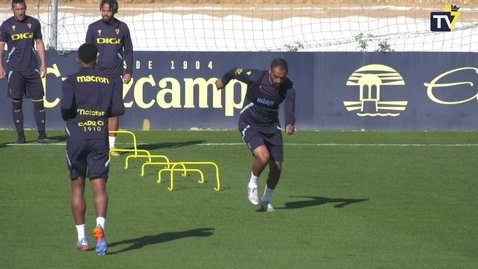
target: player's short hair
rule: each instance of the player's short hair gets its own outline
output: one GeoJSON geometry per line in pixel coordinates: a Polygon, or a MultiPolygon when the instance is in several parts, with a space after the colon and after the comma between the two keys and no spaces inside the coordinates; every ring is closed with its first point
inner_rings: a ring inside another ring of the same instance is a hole
{"type": "Polygon", "coordinates": [[[102,9],[104,4],[109,4],[110,9],[115,15],[118,11],[119,7],[117,0],[102,0],[99,7],[101,12],[102,9]]]}
{"type": "Polygon", "coordinates": [[[284,59],[280,58],[275,58],[271,63],[270,69],[274,69],[274,68],[285,69],[287,73],[288,71],[288,64],[284,59]]]}
{"type": "Polygon", "coordinates": [[[14,5],[19,4],[24,4],[25,8],[27,7],[25,0],[12,0],[12,4],[11,5],[13,9],[14,5]]]}
{"type": "Polygon", "coordinates": [[[88,64],[92,63],[92,62],[96,61],[97,57],[98,51],[97,47],[93,44],[91,43],[85,43],[81,45],[78,50],[78,57],[83,63],[88,64]]]}

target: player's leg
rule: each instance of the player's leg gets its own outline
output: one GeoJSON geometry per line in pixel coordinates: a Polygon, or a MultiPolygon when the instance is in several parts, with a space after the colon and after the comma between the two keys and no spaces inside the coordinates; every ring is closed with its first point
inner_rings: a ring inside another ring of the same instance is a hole
{"type": "MultiPolygon", "coordinates": [[[[119,127],[119,117],[112,117],[108,119],[108,130],[111,131],[118,131],[119,127]]],[[[121,76],[119,76],[115,78],[115,84],[114,82],[115,87],[114,91],[118,91],[122,92],[123,90],[123,81],[121,76]]],[[[115,148],[117,134],[115,133],[109,133],[109,144],[110,148],[115,148]]],[[[116,157],[120,155],[118,152],[114,151],[110,153],[112,154],[110,155],[116,157]]]]}
{"type": "Polygon", "coordinates": [[[271,197],[279,181],[281,174],[282,169],[283,153],[283,142],[282,135],[280,131],[278,131],[269,136],[266,137],[266,144],[269,154],[270,152],[269,168],[269,172],[266,185],[262,199],[261,206],[264,210],[269,211],[275,211],[270,202],[271,197]]]}
{"type": "Polygon", "coordinates": [[[34,119],[36,123],[38,134],[38,143],[51,143],[55,142],[47,137],[45,129],[46,123],[46,117],[44,105],[44,90],[40,75],[37,71],[31,71],[26,78],[25,89],[26,87],[26,98],[32,98],[34,119]]]}
{"type": "Polygon", "coordinates": [[[255,146],[253,150],[252,147],[252,143],[251,145],[251,149],[255,157],[255,159],[252,166],[252,170],[253,174],[259,177],[269,162],[270,157],[270,153],[265,145],[261,145],[255,146]]]}
{"type": "Polygon", "coordinates": [[[73,215],[78,236],[78,241],[76,246],[77,250],[87,251],[90,247],[86,236],[85,229],[86,231],[85,223],[86,201],[84,195],[85,180],[84,177],[78,177],[71,180],[72,186],[72,199],[71,203],[73,215]]]}
{"type": "Polygon", "coordinates": [[[88,168],[89,166],[88,176],[91,180],[94,196],[94,202],[96,210],[97,224],[94,230],[94,235],[97,240],[96,250],[98,255],[105,255],[107,251],[107,246],[105,236],[104,234],[106,219],[108,204],[108,195],[106,191],[106,183],[108,179],[109,167],[109,148],[108,141],[104,140],[92,140],[90,150],[88,157],[88,168]]]}
{"type": "MultiPolygon", "coordinates": [[[[119,117],[110,117],[108,120],[108,130],[111,131],[117,131],[119,127],[119,117]]],[[[109,133],[109,147],[111,148],[115,148],[116,139],[117,135],[116,133],[109,133]]],[[[120,156],[120,155],[118,152],[114,151],[110,153],[112,154],[111,155],[115,157],[120,156]]]]}
{"type": "Polygon", "coordinates": [[[81,141],[69,141],[67,144],[67,154],[68,168],[70,172],[70,176],[72,189],[72,193],[71,204],[73,216],[78,236],[78,241],[76,245],[77,250],[81,250],[84,251],[89,250],[89,246],[85,231],[85,223],[86,201],[84,196],[85,180],[87,165],[84,150],[84,146],[81,141]]]}
{"type": "Polygon", "coordinates": [[[26,142],[24,132],[24,123],[22,105],[23,105],[24,89],[25,82],[22,73],[17,71],[10,71],[8,75],[7,86],[8,84],[8,89],[7,96],[11,98],[12,104],[11,109],[12,107],[12,117],[17,134],[18,135],[16,144],[22,144],[26,142]]]}
{"type": "Polygon", "coordinates": [[[105,230],[106,217],[108,204],[108,196],[106,190],[106,179],[99,177],[91,179],[94,196],[94,203],[95,205],[97,218],[96,219],[97,224],[93,231],[93,233],[96,239],[96,248],[97,254],[101,256],[106,255],[107,250],[107,246],[104,229],[105,230]]]}
{"type": "Polygon", "coordinates": [[[239,130],[242,134],[242,138],[251,151],[255,157],[254,161],[252,165],[251,177],[247,187],[248,199],[253,205],[259,205],[258,185],[258,181],[259,177],[267,164],[270,156],[268,151],[264,144],[264,140],[262,136],[257,129],[248,125],[244,124],[239,124],[239,130]]]}
{"type": "Polygon", "coordinates": [[[268,177],[266,182],[267,182],[262,198],[261,207],[265,210],[270,212],[275,210],[270,202],[271,197],[279,181],[281,174],[282,168],[282,164],[283,163],[272,160],[269,163],[269,172],[268,177]]]}
{"type": "Polygon", "coordinates": [[[24,144],[26,141],[24,133],[23,116],[22,106],[23,100],[21,99],[11,99],[12,103],[12,116],[17,134],[17,144],[24,144]]]}

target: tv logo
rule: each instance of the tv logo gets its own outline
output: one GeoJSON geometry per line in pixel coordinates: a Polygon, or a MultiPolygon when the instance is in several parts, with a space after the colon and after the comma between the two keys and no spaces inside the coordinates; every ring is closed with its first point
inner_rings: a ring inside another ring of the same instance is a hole
{"type": "Polygon", "coordinates": [[[448,32],[453,30],[457,21],[460,16],[459,7],[458,7],[454,5],[449,5],[451,6],[446,6],[443,8],[444,12],[431,12],[430,17],[431,31],[436,32],[448,32]]]}

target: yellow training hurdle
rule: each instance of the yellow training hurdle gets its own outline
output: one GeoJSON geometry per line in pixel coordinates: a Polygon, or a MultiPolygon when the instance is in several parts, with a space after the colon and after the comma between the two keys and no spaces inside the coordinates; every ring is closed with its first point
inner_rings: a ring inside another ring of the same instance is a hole
{"type": "Polygon", "coordinates": [[[166,171],[170,171],[171,175],[170,176],[170,188],[169,186],[168,190],[173,191],[174,189],[174,172],[181,171],[183,172],[183,176],[185,176],[187,171],[195,172],[199,172],[201,176],[201,180],[197,181],[200,183],[204,183],[204,176],[201,170],[197,169],[186,168],[185,165],[210,165],[214,166],[216,174],[217,187],[214,188],[214,190],[219,191],[220,189],[220,182],[219,169],[216,163],[212,162],[178,162],[173,164],[172,165],[172,166],[161,169],[158,173],[158,183],[161,183],[161,176],[162,172],[166,171]],[[181,166],[178,169],[177,166],[181,166]]]}
{"type": "Polygon", "coordinates": [[[109,131],[109,133],[122,134],[127,134],[132,136],[133,140],[133,149],[112,148],[110,149],[110,153],[109,157],[111,161],[111,153],[114,152],[132,152],[135,154],[127,156],[125,163],[125,169],[128,169],[129,165],[129,159],[132,158],[148,158],[151,163],[152,159],[152,157],[149,151],[148,150],[140,149],[137,148],[137,141],[136,137],[134,133],[130,131],[121,130],[119,131],[109,131]],[[140,152],[146,154],[144,155],[139,155],[140,152]]]}
{"type": "Polygon", "coordinates": [[[145,176],[145,167],[149,165],[163,165],[166,167],[159,170],[158,174],[158,178],[157,182],[161,184],[161,176],[162,172],[168,171],[171,173],[170,180],[170,186],[167,190],[174,191],[174,172],[182,172],[183,177],[187,176],[187,172],[195,172],[199,173],[201,178],[198,182],[201,184],[205,182],[203,173],[200,169],[194,168],[187,168],[186,165],[212,165],[215,169],[217,185],[213,190],[220,191],[220,184],[219,169],[216,163],[212,162],[171,162],[167,156],[163,155],[153,155],[147,150],[137,148],[137,141],[136,136],[133,132],[124,130],[118,131],[109,131],[109,133],[121,134],[125,134],[130,135],[133,139],[133,149],[113,148],[111,147],[109,157],[111,161],[111,152],[132,152],[133,154],[127,156],[125,162],[125,169],[128,169],[129,165],[129,158],[145,158],[148,160],[142,164],[141,171],[141,176],[145,176]],[[160,158],[165,160],[161,162],[153,161],[154,158],[160,158]],[[143,153],[145,154],[138,154],[143,153]]]}
{"type": "Polygon", "coordinates": [[[142,165],[141,172],[141,176],[144,176],[145,174],[145,166],[152,165],[166,165],[166,169],[167,168],[171,167],[169,166],[175,163],[170,162],[169,158],[167,156],[163,155],[151,155],[151,158],[162,158],[166,160],[166,162],[157,162],[151,161],[151,160],[146,162],[142,165]]]}

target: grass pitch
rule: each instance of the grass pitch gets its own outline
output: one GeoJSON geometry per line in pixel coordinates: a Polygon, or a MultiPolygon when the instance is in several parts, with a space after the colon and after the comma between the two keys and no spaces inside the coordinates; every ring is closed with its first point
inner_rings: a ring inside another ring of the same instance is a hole
{"type": "MultiPolygon", "coordinates": [[[[59,140],[59,145],[38,145],[33,141],[23,145],[11,145],[17,139],[14,131],[0,131],[0,222],[0,260],[3,268],[329,268],[475,268],[478,263],[477,223],[478,171],[478,141],[476,133],[458,132],[430,133],[406,132],[326,132],[298,131],[292,136],[285,136],[285,159],[281,181],[271,200],[277,212],[263,212],[248,202],[246,191],[253,158],[236,131],[162,131],[136,132],[140,148],[168,156],[173,161],[209,161],[217,163],[220,169],[221,191],[217,192],[213,189],[216,185],[213,168],[202,167],[207,183],[199,184],[196,172],[184,177],[176,172],[174,191],[168,191],[169,173],[163,173],[163,183],[157,184],[159,166],[148,166],[144,177],[140,176],[143,159],[130,159],[128,169],[124,169],[127,153],[113,159],[108,183],[109,205],[106,227],[106,236],[109,248],[106,256],[98,257],[95,251],[79,252],[74,249],[77,239],[70,207],[71,190],[66,163],[63,131],[48,132],[50,136],[59,140]]],[[[87,187],[87,228],[90,245],[95,246],[92,231],[96,223],[91,188],[87,187]]],[[[118,147],[132,148],[130,137],[119,135],[118,147]]],[[[260,178],[260,193],[265,185],[267,171],[260,178]]],[[[26,132],[27,140],[37,137],[34,131],[26,132]]]]}

